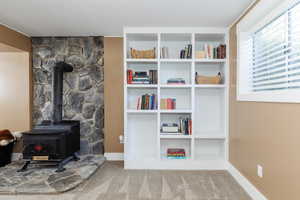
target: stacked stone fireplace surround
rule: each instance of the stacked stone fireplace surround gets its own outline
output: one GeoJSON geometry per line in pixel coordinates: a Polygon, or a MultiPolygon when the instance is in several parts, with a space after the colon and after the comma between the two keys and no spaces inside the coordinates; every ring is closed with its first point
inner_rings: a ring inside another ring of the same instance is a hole
{"type": "Polygon", "coordinates": [[[91,154],[103,154],[103,141],[104,135],[103,131],[104,125],[104,56],[103,37],[32,37],[33,79],[34,92],[33,115],[33,123],[37,124],[44,120],[51,120],[52,114],[52,104],[51,100],[52,92],[52,70],[56,62],[64,61],[73,66],[75,70],[71,73],[64,74],[64,85],[63,100],[64,98],[63,115],[63,119],[77,120],[81,120],[81,136],[80,142],[81,148],[80,155],[91,154]]]}

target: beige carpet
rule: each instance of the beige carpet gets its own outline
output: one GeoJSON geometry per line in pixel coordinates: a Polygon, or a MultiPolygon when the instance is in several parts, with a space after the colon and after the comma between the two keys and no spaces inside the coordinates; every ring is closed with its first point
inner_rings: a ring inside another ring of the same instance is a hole
{"type": "Polygon", "coordinates": [[[32,200],[36,199],[43,200],[102,200],[252,200],[235,181],[228,172],[224,171],[178,171],[124,170],[122,162],[106,162],[96,173],[91,179],[74,190],[60,195],[48,195],[30,196],[26,195],[18,196],[0,196],[0,199],[11,200],[9,199],[32,200]]]}

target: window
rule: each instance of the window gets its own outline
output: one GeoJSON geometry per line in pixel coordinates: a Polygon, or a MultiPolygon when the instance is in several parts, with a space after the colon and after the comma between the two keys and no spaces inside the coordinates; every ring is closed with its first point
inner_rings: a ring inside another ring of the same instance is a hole
{"type": "Polygon", "coordinates": [[[265,3],[259,4],[254,8],[254,12],[240,23],[237,28],[238,40],[238,100],[253,101],[295,102],[300,102],[300,1],[293,1],[289,0],[281,4],[276,3],[277,8],[273,8],[267,7],[265,3]],[[259,21],[261,15],[265,15],[263,20],[259,21]],[[249,24],[244,20],[248,20],[249,24]]]}

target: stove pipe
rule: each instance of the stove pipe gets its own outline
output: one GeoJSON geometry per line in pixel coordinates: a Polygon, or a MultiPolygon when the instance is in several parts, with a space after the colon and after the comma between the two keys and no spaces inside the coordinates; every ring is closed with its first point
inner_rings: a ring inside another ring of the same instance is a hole
{"type": "Polygon", "coordinates": [[[66,72],[71,72],[73,71],[73,67],[70,65],[64,62],[58,62],[54,68],[53,67],[52,86],[53,88],[52,93],[53,111],[52,116],[53,124],[56,124],[61,122],[62,120],[62,116],[63,110],[62,112],[63,100],[63,73],[66,72]]]}

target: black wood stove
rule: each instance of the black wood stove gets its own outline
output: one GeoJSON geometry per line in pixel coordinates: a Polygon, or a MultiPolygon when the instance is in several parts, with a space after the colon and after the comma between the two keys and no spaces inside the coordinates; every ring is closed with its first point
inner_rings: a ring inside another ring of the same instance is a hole
{"type": "Polygon", "coordinates": [[[58,172],[64,171],[64,165],[73,160],[78,160],[77,152],[80,150],[80,121],[62,120],[63,92],[63,72],[72,72],[73,68],[72,66],[63,62],[58,62],[53,70],[52,84],[53,90],[52,98],[53,106],[53,114],[52,121],[44,121],[40,124],[34,127],[31,131],[23,133],[23,159],[26,161],[23,167],[18,171],[25,171],[29,164],[50,165],[58,165],[57,173],[58,172]]]}

